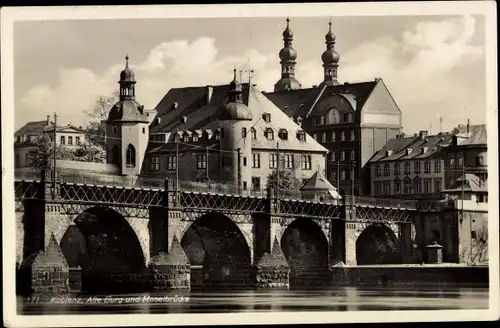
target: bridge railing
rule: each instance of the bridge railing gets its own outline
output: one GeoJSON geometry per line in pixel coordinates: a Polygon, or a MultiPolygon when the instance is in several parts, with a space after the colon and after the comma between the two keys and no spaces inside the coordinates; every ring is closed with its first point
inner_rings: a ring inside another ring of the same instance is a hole
{"type": "Polygon", "coordinates": [[[415,210],[418,208],[418,204],[416,200],[393,199],[385,198],[371,197],[349,196],[344,196],[343,203],[346,205],[352,205],[376,207],[380,207],[397,208],[415,210]]]}

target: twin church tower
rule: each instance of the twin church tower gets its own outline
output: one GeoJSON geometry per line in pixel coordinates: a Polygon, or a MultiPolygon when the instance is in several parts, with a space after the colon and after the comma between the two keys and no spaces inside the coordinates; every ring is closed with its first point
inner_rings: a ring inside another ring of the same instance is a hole
{"type": "MultiPolygon", "coordinates": [[[[279,53],[281,68],[281,78],[275,85],[274,90],[275,92],[301,89],[301,85],[295,77],[295,68],[297,56],[297,51],[292,47],[293,37],[293,33],[290,27],[290,19],[286,18],[287,26],[283,33],[284,46],[279,53]]],[[[329,30],[325,37],[326,43],[326,48],[321,57],[323,63],[324,73],[324,79],[320,86],[326,85],[328,86],[340,84],[337,80],[337,75],[338,63],[340,58],[339,54],[335,51],[335,42],[336,38],[331,29],[331,20],[329,23],[329,30]]]]}

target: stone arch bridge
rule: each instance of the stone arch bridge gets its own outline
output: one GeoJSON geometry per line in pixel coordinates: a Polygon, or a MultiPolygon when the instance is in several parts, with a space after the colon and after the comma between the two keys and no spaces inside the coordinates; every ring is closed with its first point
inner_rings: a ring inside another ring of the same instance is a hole
{"type": "MultiPolygon", "coordinates": [[[[412,223],[413,216],[419,213],[416,203],[356,197],[341,204],[334,204],[296,199],[275,198],[269,189],[266,195],[205,193],[186,190],[177,191],[166,183],[165,188],[147,189],[41,181],[15,181],[17,230],[17,258],[19,263],[29,255],[46,249],[51,239],[58,243],[70,267],[81,266],[83,277],[94,277],[94,273],[114,271],[137,273],[144,272],[152,258],[162,253],[167,253],[179,242],[192,268],[201,268],[205,275],[200,280],[227,281],[233,284],[250,282],[252,269],[265,253],[277,252],[272,248],[280,246],[290,269],[290,282],[306,281],[341,261],[347,265],[405,263],[410,261],[414,231],[412,223]]],[[[87,279],[87,288],[83,279],[84,288],[91,289],[90,283],[100,279],[87,279]]]]}

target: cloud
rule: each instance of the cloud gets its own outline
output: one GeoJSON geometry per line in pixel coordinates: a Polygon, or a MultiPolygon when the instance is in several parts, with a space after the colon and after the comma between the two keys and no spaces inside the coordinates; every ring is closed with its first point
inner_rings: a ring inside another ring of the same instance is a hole
{"type": "MultiPolygon", "coordinates": [[[[421,22],[413,28],[395,36],[386,35],[374,40],[366,41],[342,54],[339,71],[339,80],[349,82],[372,80],[376,77],[382,77],[403,112],[404,126],[410,130],[429,126],[429,117],[435,118],[438,111],[443,117],[453,116],[454,110],[468,106],[470,110],[481,111],[480,104],[484,102],[484,87],[479,83],[472,84],[457,74],[484,57],[484,47],[471,45],[471,39],[475,33],[475,21],[473,17],[468,16],[436,22],[421,22]]],[[[136,71],[138,100],[148,108],[154,107],[171,87],[228,83],[231,79],[233,66],[242,71],[251,66],[255,71],[253,80],[263,90],[271,91],[280,74],[280,69],[276,53],[263,53],[257,49],[249,48],[238,54],[227,55],[219,53],[214,37],[201,37],[194,41],[176,40],[159,44],[152,49],[142,62],[136,63],[131,59],[131,67],[136,71]]],[[[55,86],[42,85],[34,86],[21,98],[22,108],[21,118],[32,119],[29,113],[45,110],[49,113],[55,111],[60,115],[62,121],[80,125],[87,119],[83,111],[90,108],[98,96],[109,94],[117,88],[117,77],[124,64],[118,62],[99,75],[85,68],[66,68],[58,70],[59,84],[55,86]]],[[[305,88],[321,82],[323,74],[319,55],[313,60],[298,62],[297,77],[305,88]]]]}

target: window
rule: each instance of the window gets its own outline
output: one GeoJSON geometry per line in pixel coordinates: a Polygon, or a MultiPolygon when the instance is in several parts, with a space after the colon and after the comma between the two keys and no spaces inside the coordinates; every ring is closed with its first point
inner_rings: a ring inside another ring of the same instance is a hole
{"type": "Polygon", "coordinates": [[[197,169],[206,169],[207,167],[207,155],[205,154],[197,154],[196,157],[197,169]]]}
{"type": "Polygon", "coordinates": [[[286,129],[280,129],[279,134],[280,139],[284,140],[288,140],[288,133],[286,129]]]}
{"type": "Polygon", "coordinates": [[[335,169],[330,171],[331,173],[331,178],[332,180],[336,180],[337,178],[337,170],[335,169]]]}
{"type": "Polygon", "coordinates": [[[454,177],[452,176],[451,175],[448,179],[448,188],[452,187],[455,181],[454,177]]]}
{"type": "Polygon", "coordinates": [[[397,177],[394,181],[394,190],[395,194],[400,194],[401,192],[401,180],[398,178],[397,177]]]}
{"type": "Polygon", "coordinates": [[[424,182],[424,193],[432,193],[432,180],[430,179],[425,179],[424,182]]]}
{"type": "Polygon", "coordinates": [[[247,166],[247,157],[243,157],[243,166],[247,166]]]}
{"type": "Polygon", "coordinates": [[[257,134],[256,129],[252,127],[251,130],[251,136],[252,140],[256,140],[257,138],[257,134]]]}
{"type": "Polygon", "coordinates": [[[300,141],[304,141],[306,140],[306,136],[304,131],[301,131],[297,132],[297,139],[300,141]]]}
{"type": "Polygon", "coordinates": [[[345,141],[345,132],[343,131],[340,132],[340,137],[341,141],[345,141]]]}
{"type": "Polygon", "coordinates": [[[356,157],[355,156],[355,150],[351,150],[350,153],[350,159],[351,161],[355,161],[356,157]]]}
{"type": "Polygon", "coordinates": [[[327,135],[326,132],[323,132],[322,134],[322,138],[321,139],[323,143],[326,143],[327,139],[327,135]]]}
{"type": "Polygon", "coordinates": [[[72,136],[68,136],[68,145],[73,145],[73,137],[72,136]]]}
{"type": "Polygon", "coordinates": [[[384,176],[389,176],[390,174],[390,164],[384,164],[384,176]]]}
{"type": "Polygon", "coordinates": [[[410,194],[412,190],[412,187],[410,178],[406,177],[404,180],[404,193],[406,194],[410,194]]]}
{"type": "Polygon", "coordinates": [[[20,166],[20,155],[16,153],[15,156],[15,162],[14,160],[15,168],[16,168],[20,166]]]}
{"type": "Polygon", "coordinates": [[[142,133],[145,134],[145,128],[142,128],[142,133]]]}
{"type": "Polygon", "coordinates": [[[435,170],[436,173],[440,173],[441,171],[441,162],[440,160],[436,160],[434,164],[435,170]]]}
{"type": "Polygon", "coordinates": [[[60,139],[60,143],[61,145],[65,145],[65,136],[61,136],[60,139]]]}
{"type": "Polygon", "coordinates": [[[464,155],[465,154],[461,153],[458,155],[457,162],[457,167],[462,167],[464,164],[464,155]]]}
{"type": "Polygon", "coordinates": [[[75,139],[76,145],[80,145],[82,143],[80,141],[80,137],[78,136],[76,136],[75,139]]]}
{"type": "Polygon", "coordinates": [[[247,134],[247,130],[246,127],[242,127],[242,132],[241,130],[242,138],[246,138],[247,134]]]}
{"type": "Polygon", "coordinates": [[[381,174],[381,167],[378,163],[375,167],[375,174],[378,178],[381,174]]]}
{"type": "Polygon", "coordinates": [[[302,162],[301,160],[302,166],[302,170],[311,170],[312,164],[312,160],[311,155],[302,155],[302,162]]]}
{"type": "Polygon", "coordinates": [[[269,161],[269,168],[277,168],[277,154],[270,154],[269,161]]]}
{"type": "Polygon", "coordinates": [[[115,134],[117,133],[117,128],[118,127],[114,126],[112,128],[112,133],[115,134]]]}
{"type": "Polygon", "coordinates": [[[274,133],[272,129],[271,128],[267,128],[265,131],[265,137],[269,140],[274,140],[274,133]]]}
{"type": "Polygon", "coordinates": [[[214,134],[215,138],[216,141],[220,141],[221,139],[221,131],[217,130],[216,130],[214,134]]]}
{"type": "Polygon", "coordinates": [[[318,119],[320,119],[320,123],[322,126],[325,122],[325,118],[326,117],[322,116],[318,119]]]}
{"type": "Polygon", "coordinates": [[[284,167],[288,169],[292,169],[293,167],[293,155],[289,154],[285,154],[287,155],[284,155],[284,167]]]}
{"type": "Polygon", "coordinates": [[[442,179],[435,179],[434,182],[434,188],[435,192],[437,192],[441,191],[442,181],[442,179]]]}
{"type": "Polygon", "coordinates": [[[117,145],[114,145],[112,148],[112,164],[119,165],[120,159],[119,150],[117,145]]]}
{"type": "Polygon", "coordinates": [[[263,119],[266,123],[270,123],[271,121],[271,114],[267,113],[263,113],[262,117],[263,119]]]}
{"type": "Polygon", "coordinates": [[[356,134],[354,130],[353,129],[350,133],[350,139],[351,141],[355,141],[356,137],[356,134]]]}
{"type": "Polygon", "coordinates": [[[419,163],[418,161],[414,163],[414,173],[416,174],[420,174],[420,161],[419,163]]]}
{"type": "Polygon", "coordinates": [[[260,154],[258,153],[253,153],[252,156],[252,167],[255,168],[260,168],[260,154]]]}
{"type": "Polygon", "coordinates": [[[486,164],[484,164],[484,160],[483,156],[477,156],[476,159],[476,165],[478,166],[482,166],[486,164]]]}
{"type": "Polygon", "coordinates": [[[340,117],[338,110],[335,108],[333,108],[329,110],[326,115],[326,124],[335,124],[339,123],[339,115],[340,117]]]}
{"type": "Polygon", "coordinates": [[[335,162],[336,160],[336,152],[334,151],[332,151],[330,155],[330,158],[332,162],[335,162]]]}
{"type": "Polygon", "coordinates": [[[247,181],[243,181],[243,190],[247,190],[247,181]]]}
{"type": "Polygon", "coordinates": [[[261,190],[261,188],[260,177],[252,177],[251,180],[251,184],[252,190],[261,190]]]}
{"type": "Polygon", "coordinates": [[[390,182],[384,182],[384,195],[390,195],[391,193],[391,186],[390,182]]]}
{"type": "Polygon", "coordinates": [[[183,142],[188,143],[189,141],[189,136],[187,133],[183,135],[183,142]]]}
{"type": "Polygon", "coordinates": [[[136,166],[135,161],[136,163],[136,154],[135,149],[133,145],[129,145],[127,148],[126,155],[126,166],[129,167],[134,167],[136,166]]]}
{"type": "Polygon", "coordinates": [[[429,161],[425,161],[424,164],[424,172],[427,173],[431,173],[431,162],[429,161]]]}
{"type": "Polygon", "coordinates": [[[197,142],[199,141],[199,137],[197,133],[195,131],[192,136],[192,140],[193,142],[197,142]]]}
{"type": "Polygon", "coordinates": [[[381,183],[379,182],[375,182],[374,185],[375,189],[374,187],[375,191],[375,196],[377,196],[381,195],[381,183]]]}
{"type": "MultiPolygon", "coordinates": [[[[344,169],[341,170],[341,175],[340,179],[342,180],[346,180],[347,178],[347,171],[344,169]]],[[[378,183],[377,181],[376,183],[378,183]]]]}
{"type": "Polygon", "coordinates": [[[315,132],[313,135],[313,139],[316,140],[317,140],[317,135],[315,132]]]}
{"type": "Polygon", "coordinates": [[[160,157],[158,156],[153,156],[151,159],[150,170],[153,171],[159,171],[160,169],[160,157]]]}
{"type": "Polygon", "coordinates": [[[421,193],[421,179],[418,177],[417,176],[414,180],[414,193],[417,194],[421,193]]]}
{"type": "Polygon", "coordinates": [[[336,133],[337,132],[333,131],[331,133],[331,142],[335,142],[336,140],[336,133]]]}
{"type": "Polygon", "coordinates": [[[404,167],[405,174],[408,174],[406,175],[410,174],[410,163],[406,163],[405,162],[404,167]]]}
{"type": "Polygon", "coordinates": [[[399,175],[400,173],[400,163],[395,163],[394,166],[394,173],[395,175],[399,175]]]}
{"type": "Polygon", "coordinates": [[[344,161],[345,161],[345,151],[341,151],[341,159],[339,160],[344,161]]]}
{"type": "Polygon", "coordinates": [[[171,156],[167,156],[167,170],[172,171],[177,169],[177,159],[175,155],[174,156],[170,155],[171,156]]]}
{"type": "Polygon", "coordinates": [[[454,168],[455,166],[455,158],[450,156],[448,160],[449,160],[449,166],[450,168],[454,168]]]}

